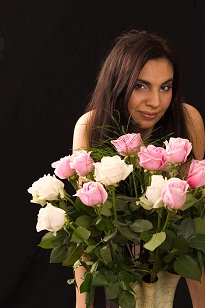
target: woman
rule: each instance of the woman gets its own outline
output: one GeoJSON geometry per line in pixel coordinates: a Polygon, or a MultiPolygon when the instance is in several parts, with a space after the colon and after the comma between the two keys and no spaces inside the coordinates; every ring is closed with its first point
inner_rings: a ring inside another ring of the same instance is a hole
{"type": "MultiPolygon", "coordinates": [[[[77,121],[74,132],[73,145],[74,150],[81,148],[88,148],[97,145],[100,140],[104,140],[108,137],[116,137],[112,132],[118,132],[118,121],[122,125],[127,126],[129,132],[141,133],[143,138],[154,139],[162,139],[171,133],[173,137],[180,137],[189,139],[192,143],[192,151],[190,158],[201,160],[204,156],[205,145],[204,126],[202,118],[198,111],[191,105],[184,103],[182,93],[183,82],[182,73],[180,66],[180,62],[178,58],[167,41],[157,35],[149,33],[136,31],[134,30],[119,37],[111,51],[106,58],[99,73],[96,86],[89,104],[84,115],[77,121]]],[[[205,308],[205,280],[203,275],[201,283],[186,279],[187,281],[194,308],[205,308]]],[[[77,288],[76,299],[76,307],[81,308],[85,307],[85,294],[80,294],[77,288]]],[[[80,285],[83,269],[81,266],[76,273],[77,284],[80,285]]],[[[181,172],[185,173],[187,169],[185,165],[181,172]]]]}

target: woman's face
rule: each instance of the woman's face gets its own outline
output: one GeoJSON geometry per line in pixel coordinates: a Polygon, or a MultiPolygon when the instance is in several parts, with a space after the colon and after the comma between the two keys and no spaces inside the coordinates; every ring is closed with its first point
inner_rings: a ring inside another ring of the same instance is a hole
{"type": "Polygon", "coordinates": [[[128,104],[128,110],[130,114],[133,121],[137,124],[137,128],[138,132],[145,133],[150,133],[155,125],[162,117],[166,111],[170,104],[172,97],[172,93],[173,77],[174,73],[172,65],[168,60],[163,58],[158,59],[150,60],[145,64],[140,73],[134,89],[129,99],[128,104]]]}

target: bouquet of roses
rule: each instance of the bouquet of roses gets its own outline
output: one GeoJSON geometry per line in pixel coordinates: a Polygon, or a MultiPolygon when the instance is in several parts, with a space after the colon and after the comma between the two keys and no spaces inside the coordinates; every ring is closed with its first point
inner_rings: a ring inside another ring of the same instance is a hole
{"type": "MultiPolygon", "coordinates": [[[[164,142],[162,146],[156,146],[152,144],[145,146],[140,134],[123,134],[117,140],[111,140],[110,146],[102,149],[80,150],[53,163],[54,175],[45,175],[33,184],[27,191],[33,196],[32,202],[42,205],[38,215],[37,231],[45,230],[49,231],[43,236],[39,246],[45,249],[51,249],[50,262],[73,267],[74,272],[80,265],[85,268],[84,280],[80,287],[80,292],[87,292],[86,298],[87,308],[92,304],[95,287],[104,286],[106,298],[117,302],[122,308],[129,307],[135,307],[135,298],[133,294],[132,283],[139,282],[146,277],[147,281],[152,282],[156,281],[159,270],[175,273],[183,277],[200,281],[205,254],[205,160],[192,160],[188,165],[187,160],[192,148],[191,143],[186,139],[172,137],[164,142]],[[65,189],[64,180],[69,181],[76,191],[75,196],[70,196],[65,189]],[[189,166],[186,178],[181,177],[181,166],[184,162],[189,166]]],[[[75,284],[75,277],[67,282],[75,284]]]]}

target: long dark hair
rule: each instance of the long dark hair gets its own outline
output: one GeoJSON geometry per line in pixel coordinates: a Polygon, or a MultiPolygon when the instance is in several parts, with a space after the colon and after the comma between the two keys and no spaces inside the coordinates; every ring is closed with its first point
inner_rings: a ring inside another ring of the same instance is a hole
{"type": "Polygon", "coordinates": [[[162,119],[155,125],[153,138],[160,139],[172,133],[174,137],[188,138],[188,134],[186,124],[186,118],[187,116],[182,104],[183,100],[182,92],[183,84],[183,71],[181,65],[179,56],[173,50],[170,43],[165,39],[155,34],[142,31],[133,30],[127,33],[124,33],[116,39],[114,46],[108,54],[103,63],[97,79],[97,83],[86,111],[94,110],[90,122],[90,129],[88,129],[88,141],[90,146],[94,146],[101,140],[105,139],[107,135],[114,137],[112,132],[116,132],[119,130],[113,117],[120,113],[120,120],[122,125],[126,125],[129,122],[128,101],[133,90],[141,70],[146,63],[152,59],[163,58],[167,59],[172,63],[174,72],[174,78],[172,100],[170,105],[162,119]],[[97,129],[94,127],[101,127],[97,129]]]}

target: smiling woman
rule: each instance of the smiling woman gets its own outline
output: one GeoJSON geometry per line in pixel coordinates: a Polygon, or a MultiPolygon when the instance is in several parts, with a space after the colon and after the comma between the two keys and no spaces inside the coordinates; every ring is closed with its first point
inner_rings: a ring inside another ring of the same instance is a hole
{"type": "MultiPolygon", "coordinates": [[[[108,55],[103,64],[98,76],[97,83],[89,104],[85,112],[77,122],[74,131],[73,146],[73,150],[82,149],[92,150],[92,148],[100,145],[104,145],[107,141],[118,138],[123,133],[140,133],[145,142],[151,143],[157,140],[158,143],[165,140],[167,136],[178,137],[191,140],[192,145],[192,149],[187,160],[181,170],[184,177],[191,159],[202,160],[204,156],[205,145],[204,128],[202,117],[194,107],[184,103],[182,94],[183,80],[179,58],[172,49],[170,43],[155,34],[133,30],[117,38],[116,43],[108,55]]],[[[203,274],[201,283],[189,280],[189,288],[194,308],[205,308],[205,281],[203,274]]],[[[80,294],[77,288],[76,299],[76,307],[85,307],[85,294],[80,294]]],[[[76,272],[76,279],[78,286],[83,282],[81,278],[84,272],[82,265],[76,272]]]]}
{"type": "Polygon", "coordinates": [[[155,125],[162,117],[165,113],[169,106],[171,102],[172,96],[172,87],[174,71],[173,72],[173,67],[170,61],[162,58],[163,59],[150,60],[145,64],[140,73],[134,89],[128,101],[128,110],[134,123],[137,123],[137,128],[133,127],[133,131],[140,132],[142,136],[149,135],[152,131],[155,125]]]}

